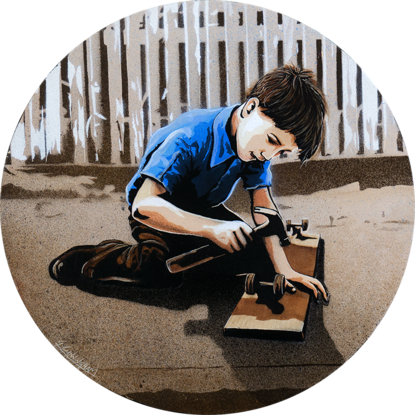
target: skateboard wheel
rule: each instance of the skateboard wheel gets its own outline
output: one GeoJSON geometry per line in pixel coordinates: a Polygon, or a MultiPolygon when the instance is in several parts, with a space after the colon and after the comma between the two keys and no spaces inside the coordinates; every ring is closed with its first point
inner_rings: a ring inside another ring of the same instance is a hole
{"type": "Polygon", "coordinates": [[[285,289],[286,280],[285,275],[281,274],[276,274],[273,285],[273,293],[279,298],[280,298],[284,295],[285,289]]]}
{"type": "Polygon", "coordinates": [[[245,284],[245,290],[246,294],[252,295],[255,294],[254,283],[255,278],[255,274],[251,273],[249,273],[246,275],[245,284]]]}
{"type": "Polygon", "coordinates": [[[302,230],[305,231],[308,229],[309,223],[308,219],[302,219],[302,230]]]}

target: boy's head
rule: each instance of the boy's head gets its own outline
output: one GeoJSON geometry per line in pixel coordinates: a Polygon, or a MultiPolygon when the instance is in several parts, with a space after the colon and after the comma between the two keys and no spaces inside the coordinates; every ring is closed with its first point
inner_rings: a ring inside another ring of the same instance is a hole
{"type": "Polygon", "coordinates": [[[258,159],[262,161],[280,154],[284,151],[292,151],[298,147],[301,162],[308,160],[317,150],[321,142],[323,123],[327,106],[323,92],[318,88],[312,70],[301,70],[292,65],[286,65],[264,75],[248,93],[247,100],[242,106],[239,114],[240,120],[237,131],[238,155],[246,161],[258,159]]]}

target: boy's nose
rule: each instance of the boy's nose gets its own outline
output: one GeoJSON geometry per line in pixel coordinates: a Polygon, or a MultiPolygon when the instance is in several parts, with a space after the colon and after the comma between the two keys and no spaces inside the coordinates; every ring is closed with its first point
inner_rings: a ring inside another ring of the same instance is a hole
{"type": "Polygon", "coordinates": [[[275,151],[270,151],[266,150],[268,151],[262,151],[261,150],[260,155],[262,158],[261,157],[260,161],[268,161],[272,159],[275,155],[275,151]]]}

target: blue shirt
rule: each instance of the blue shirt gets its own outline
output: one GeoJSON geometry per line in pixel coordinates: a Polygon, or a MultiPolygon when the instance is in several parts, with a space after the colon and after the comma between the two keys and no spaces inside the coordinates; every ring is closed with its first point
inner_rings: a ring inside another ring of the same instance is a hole
{"type": "Polygon", "coordinates": [[[258,161],[244,162],[239,159],[232,148],[231,141],[226,131],[227,122],[236,106],[217,109],[194,110],[183,114],[168,126],[160,129],[152,136],[136,173],[126,188],[127,200],[131,205],[141,185],[146,177],[152,178],[162,184],[167,192],[162,196],[178,207],[188,211],[197,212],[223,203],[230,195],[238,179],[242,178],[245,189],[254,189],[260,187],[270,186],[272,181],[269,161],[263,163],[258,161]]]}

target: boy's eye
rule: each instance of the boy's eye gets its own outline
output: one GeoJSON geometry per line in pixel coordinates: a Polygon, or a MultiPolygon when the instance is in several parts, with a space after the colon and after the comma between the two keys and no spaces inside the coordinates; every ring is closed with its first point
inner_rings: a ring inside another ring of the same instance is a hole
{"type": "Polygon", "coordinates": [[[271,145],[279,145],[277,141],[275,139],[268,135],[267,137],[268,141],[271,145]]]}

